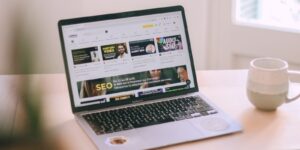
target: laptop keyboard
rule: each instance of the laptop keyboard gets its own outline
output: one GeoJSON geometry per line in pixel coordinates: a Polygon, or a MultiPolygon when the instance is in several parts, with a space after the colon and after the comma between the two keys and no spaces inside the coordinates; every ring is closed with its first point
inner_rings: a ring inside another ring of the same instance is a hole
{"type": "Polygon", "coordinates": [[[137,128],[153,125],[169,122],[192,118],[198,117],[205,116],[218,113],[217,111],[209,105],[198,96],[191,96],[189,97],[181,98],[165,101],[154,103],[136,106],[113,110],[101,112],[99,112],[83,115],[83,117],[93,129],[97,135],[115,132],[137,128]]]}

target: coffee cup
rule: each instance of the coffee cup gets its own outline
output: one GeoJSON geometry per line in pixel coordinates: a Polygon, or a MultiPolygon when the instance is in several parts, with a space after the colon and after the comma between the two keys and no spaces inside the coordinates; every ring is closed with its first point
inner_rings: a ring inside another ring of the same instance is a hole
{"type": "MultiPolygon", "coordinates": [[[[290,81],[289,78],[290,71],[288,69],[288,64],[286,61],[276,58],[263,57],[265,58],[259,58],[253,59],[250,63],[250,67],[248,72],[247,89],[247,94],[248,98],[253,105],[257,108],[261,110],[271,111],[276,109],[276,108],[284,103],[288,103],[297,99],[300,97],[300,94],[292,98],[288,98],[289,84],[290,81]]],[[[293,72],[294,75],[300,76],[300,72],[294,71],[293,72]]]]}

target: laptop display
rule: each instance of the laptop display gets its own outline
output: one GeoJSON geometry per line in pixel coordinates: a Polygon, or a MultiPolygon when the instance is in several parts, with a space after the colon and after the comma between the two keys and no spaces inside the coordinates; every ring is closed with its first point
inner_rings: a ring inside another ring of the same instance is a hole
{"type": "Polygon", "coordinates": [[[61,27],[61,34],[63,35],[64,55],[67,64],[66,69],[69,75],[69,86],[72,97],[72,105],[76,108],[88,106],[106,107],[136,102],[149,99],[160,96],[176,94],[197,89],[196,79],[194,75],[193,65],[191,61],[191,52],[187,35],[183,12],[178,10],[170,11],[164,13],[158,12],[147,15],[147,11],[140,14],[129,15],[115,14],[109,16],[96,16],[96,19],[85,18],[78,20],[76,24],[66,21],[61,27]]]}

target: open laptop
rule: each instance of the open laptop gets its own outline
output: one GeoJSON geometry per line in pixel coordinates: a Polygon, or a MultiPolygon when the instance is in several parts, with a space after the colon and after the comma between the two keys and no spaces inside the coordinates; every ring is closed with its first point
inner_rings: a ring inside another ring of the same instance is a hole
{"type": "Polygon", "coordinates": [[[99,149],[147,149],[161,147],[172,144],[202,139],[241,131],[240,125],[231,119],[199,92],[195,72],[183,6],[168,7],[111,14],[96,16],[62,20],[58,24],[72,108],[76,119],[79,124],[99,149]]]}

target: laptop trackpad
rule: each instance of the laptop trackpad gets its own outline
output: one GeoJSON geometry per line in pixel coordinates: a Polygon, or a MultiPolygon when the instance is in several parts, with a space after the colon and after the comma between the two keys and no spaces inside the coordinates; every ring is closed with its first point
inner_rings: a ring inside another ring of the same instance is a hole
{"type": "MultiPolygon", "coordinates": [[[[203,134],[194,128],[189,122],[185,121],[177,121],[175,122],[168,123],[157,125],[151,126],[144,128],[140,128],[136,130],[141,134],[142,132],[141,137],[147,144],[150,147],[154,145],[164,146],[176,143],[190,141],[201,138],[203,134]]],[[[143,147],[146,148],[147,150],[147,147],[143,147]]]]}
{"type": "Polygon", "coordinates": [[[202,118],[190,120],[191,124],[195,127],[201,131],[212,132],[220,132],[224,131],[230,127],[230,124],[225,120],[219,117],[204,117],[206,118],[202,118]]]}

